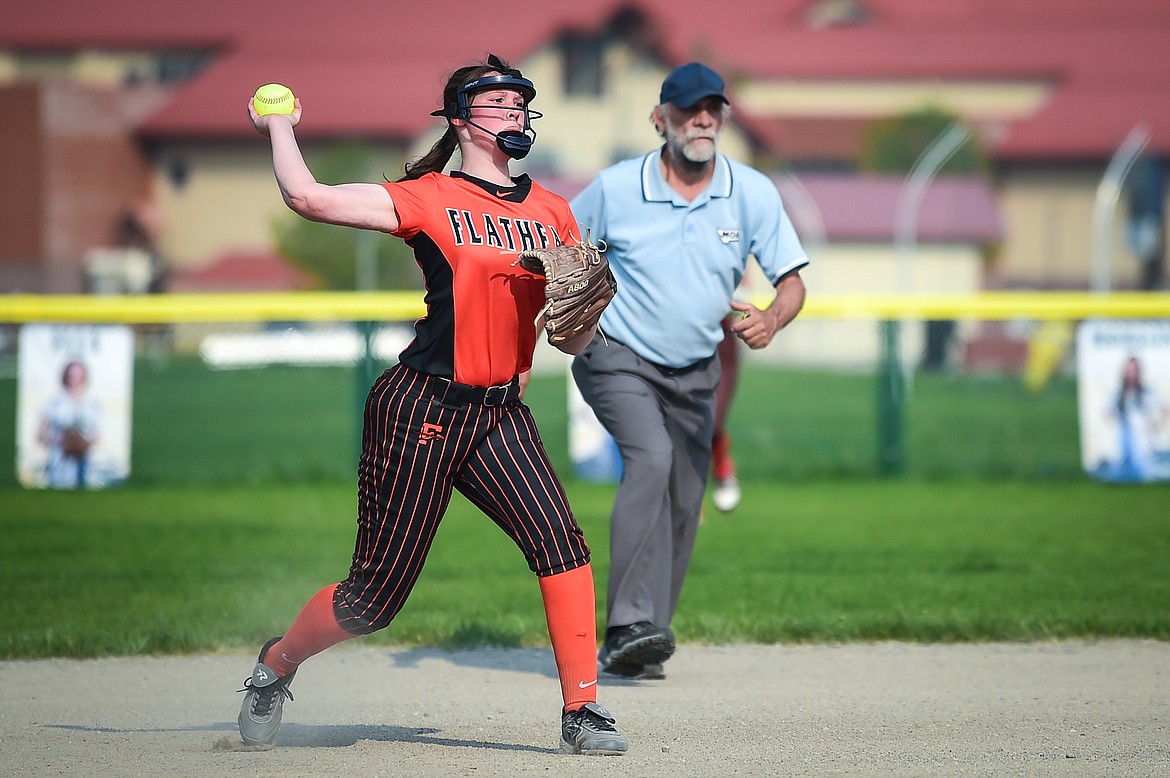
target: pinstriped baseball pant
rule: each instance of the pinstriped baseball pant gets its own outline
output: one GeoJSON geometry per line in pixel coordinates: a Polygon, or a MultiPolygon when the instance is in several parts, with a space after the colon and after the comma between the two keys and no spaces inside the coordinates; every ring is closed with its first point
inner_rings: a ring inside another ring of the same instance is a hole
{"type": "Polygon", "coordinates": [[[418,578],[454,489],[459,491],[494,522],[519,546],[533,573],[546,577],[588,564],[591,552],[568,504],[564,489],[548,458],[529,408],[519,401],[492,406],[444,400],[446,381],[398,364],[377,378],[366,400],[359,472],[357,537],[349,577],[338,585],[333,600],[335,616],[343,629],[354,634],[366,634],[386,627],[402,608],[418,578]]]}

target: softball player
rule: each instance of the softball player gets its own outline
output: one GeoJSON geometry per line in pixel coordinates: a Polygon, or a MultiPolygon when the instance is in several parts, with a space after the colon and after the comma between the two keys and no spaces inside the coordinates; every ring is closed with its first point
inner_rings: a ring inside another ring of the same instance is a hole
{"type": "MultiPolygon", "coordinates": [[[[533,324],[544,303],[544,280],[515,265],[518,251],[580,240],[569,205],[525,176],[511,177],[509,163],[526,155],[535,138],[528,106],[537,93],[531,81],[493,55],[483,64],[459,68],[448,78],[439,115],[448,120],[445,135],[395,183],[326,185],[317,183],[303,160],[293,131],[302,114],[299,99],[292,114],[258,116],[249,100],[249,115],[256,130],[270,137],[276,181],[289,208],[307,219],[390,233],[410,244],[425,278],[427,314],[416,323],[416,337],[373,385],[366,402],[359,469],[357,538],[348,578],[321,590],[308,601],[284,636],[267,641],[243,690],[245,694],[238,721],[243,742],[252,745],[274,744],[291,682],[302,662],[332,645],[388,626],[407,600],[455,489],[477,506],[518,545],[538,580],[563,693],[561,752],[584,754],[623,754],[629,747],[610,714],[596,702],[597,665],[594,587],[589,548],[541,442],[530,410],[521,401],[521,377],[530,370],[539,325],[533,324]],[[446,176],[441,172],[457,147],[462,157],[459,169],[446,176]]],[[[574,355],[592,339],[591,330],[561,348],[574,355]]]]}

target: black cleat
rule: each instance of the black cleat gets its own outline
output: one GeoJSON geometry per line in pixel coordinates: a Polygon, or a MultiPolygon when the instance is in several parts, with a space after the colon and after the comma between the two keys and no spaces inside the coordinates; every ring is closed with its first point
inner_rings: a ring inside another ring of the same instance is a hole
{"type": "Polygon", "coordinates": [[[562,714],[562,730],[560,744],[560,753],[595,756],[602,755],[623,755],[628,749],[629,745],[627,739],[619,733],[614,725],[615,721],[611,714],[595,702],[589,702],[580,709],[562,714]]]}
{"type": "Polygon", "coordinates": [[[634,678],[641,677],[647,665],[658,665],[659,677],[665,676],[661,671],[661,664],[672,656],[676,647],[674,633],[667,627],[657,627],[646,621],[609,629],[598,657],[599,668],[602,672],[623,677],[634,678]]]}

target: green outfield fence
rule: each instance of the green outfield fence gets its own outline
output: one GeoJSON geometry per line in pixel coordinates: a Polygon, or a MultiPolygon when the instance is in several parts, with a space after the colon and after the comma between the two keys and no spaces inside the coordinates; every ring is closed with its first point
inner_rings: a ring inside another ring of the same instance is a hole
{"type": "MultiPolygon", "coordinates": [[[[285,366],[276,384],[289,394],[283,399],[272,394],[272,388],[257,389],[272,395],[265,399],[297,414],[327,417],[329,425],[356,429],[357,408],[389,348],[395,353],[410,335],[410,323],[426,312],[418,292],[301,292],[297,293],[181,294],[137,296],[11,295],[0,297],[0,333],[8,336],[0,345],[0,358],[14,365],[14,345],[20,326],[29,323],[119,323],[133,326],[137,335],[138,373],[158,372],[148,391],[203,398],[224,392],[224,403],[239,393],[212,370],[195,367],[200,347],[212,332],[281,331],[286,323],[308,326],[337,324],[347,331],[350,346],[356,334],[356,350],[348,363],[345,383],[353,382],[353,403],[338,398],[337,378],[285,366]],[[397,324],[397,341],[385,346],[387,323],[397,324]],[[312,406],[307,398],[318,391],[321,403],[312,406]],[[163,367],[180,363],[181,369],[163,367]]],[[[1170,292],[1073,293],[1069,292],[989,292],[969,295],[885,294],[811,295],[798,322],[846,320],[872,322],[878,334],[865,372],[872,377],[873,425],[868,433],[871,469],[885,476],[904,472],[908,375],[901,343],[904,323],[916,321],[1071,323],[1088,319],[1170,319],[1170,292]]],[[[144,384],[136,377],[135,425],[174,426],[176,435],[199,435],[198,423],[184,417],[183,408],[163,408],[160,398],[139,396],[144,384]]],[[[311,476],[316,465],[301,466],[290,460],[272,466],[272,476],[311,476]]],[[[253,418],[270,410],[261,402],[252,409],[233,409],[235,418],[253,418]]],[[[746,437],[758,435],[745,411],[740,411],[746,437]]],[[[546,429],[546,438],[563,445],[563,433],[546,429]]],[[[15,370],[5,370],[1,383],[14,383],[15,370]]],[[[796,441],[815,455],[816,441],[796,441]]],[[[0,435],[12,420],[0,420],[0,435]]],[[[856,463],[856,450],[843,454],[856,463]]],[[[851,473],[859,468],[852,464],[841,469],[851,473]]],[[[355,446],[356,431],[345,445],[355,446]]],[[[313,447],[312,439],[296,444],[313,447]]],[[[156,468],[162,479],[168,471],[156,468]]]]}

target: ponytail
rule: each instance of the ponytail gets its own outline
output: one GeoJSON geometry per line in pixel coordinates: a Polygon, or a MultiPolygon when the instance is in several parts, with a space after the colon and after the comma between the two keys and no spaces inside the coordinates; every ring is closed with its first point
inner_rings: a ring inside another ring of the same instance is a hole
{"type": "Polygon", "coordinates": [[[458,144],[456,133],[454,128],[449,123],[445,132],[426,154],[419,159],[404,165],[405,174],[397,181],[403,181],[417,179],[431,172],[441,173],[451,159],[458,144]]]}

